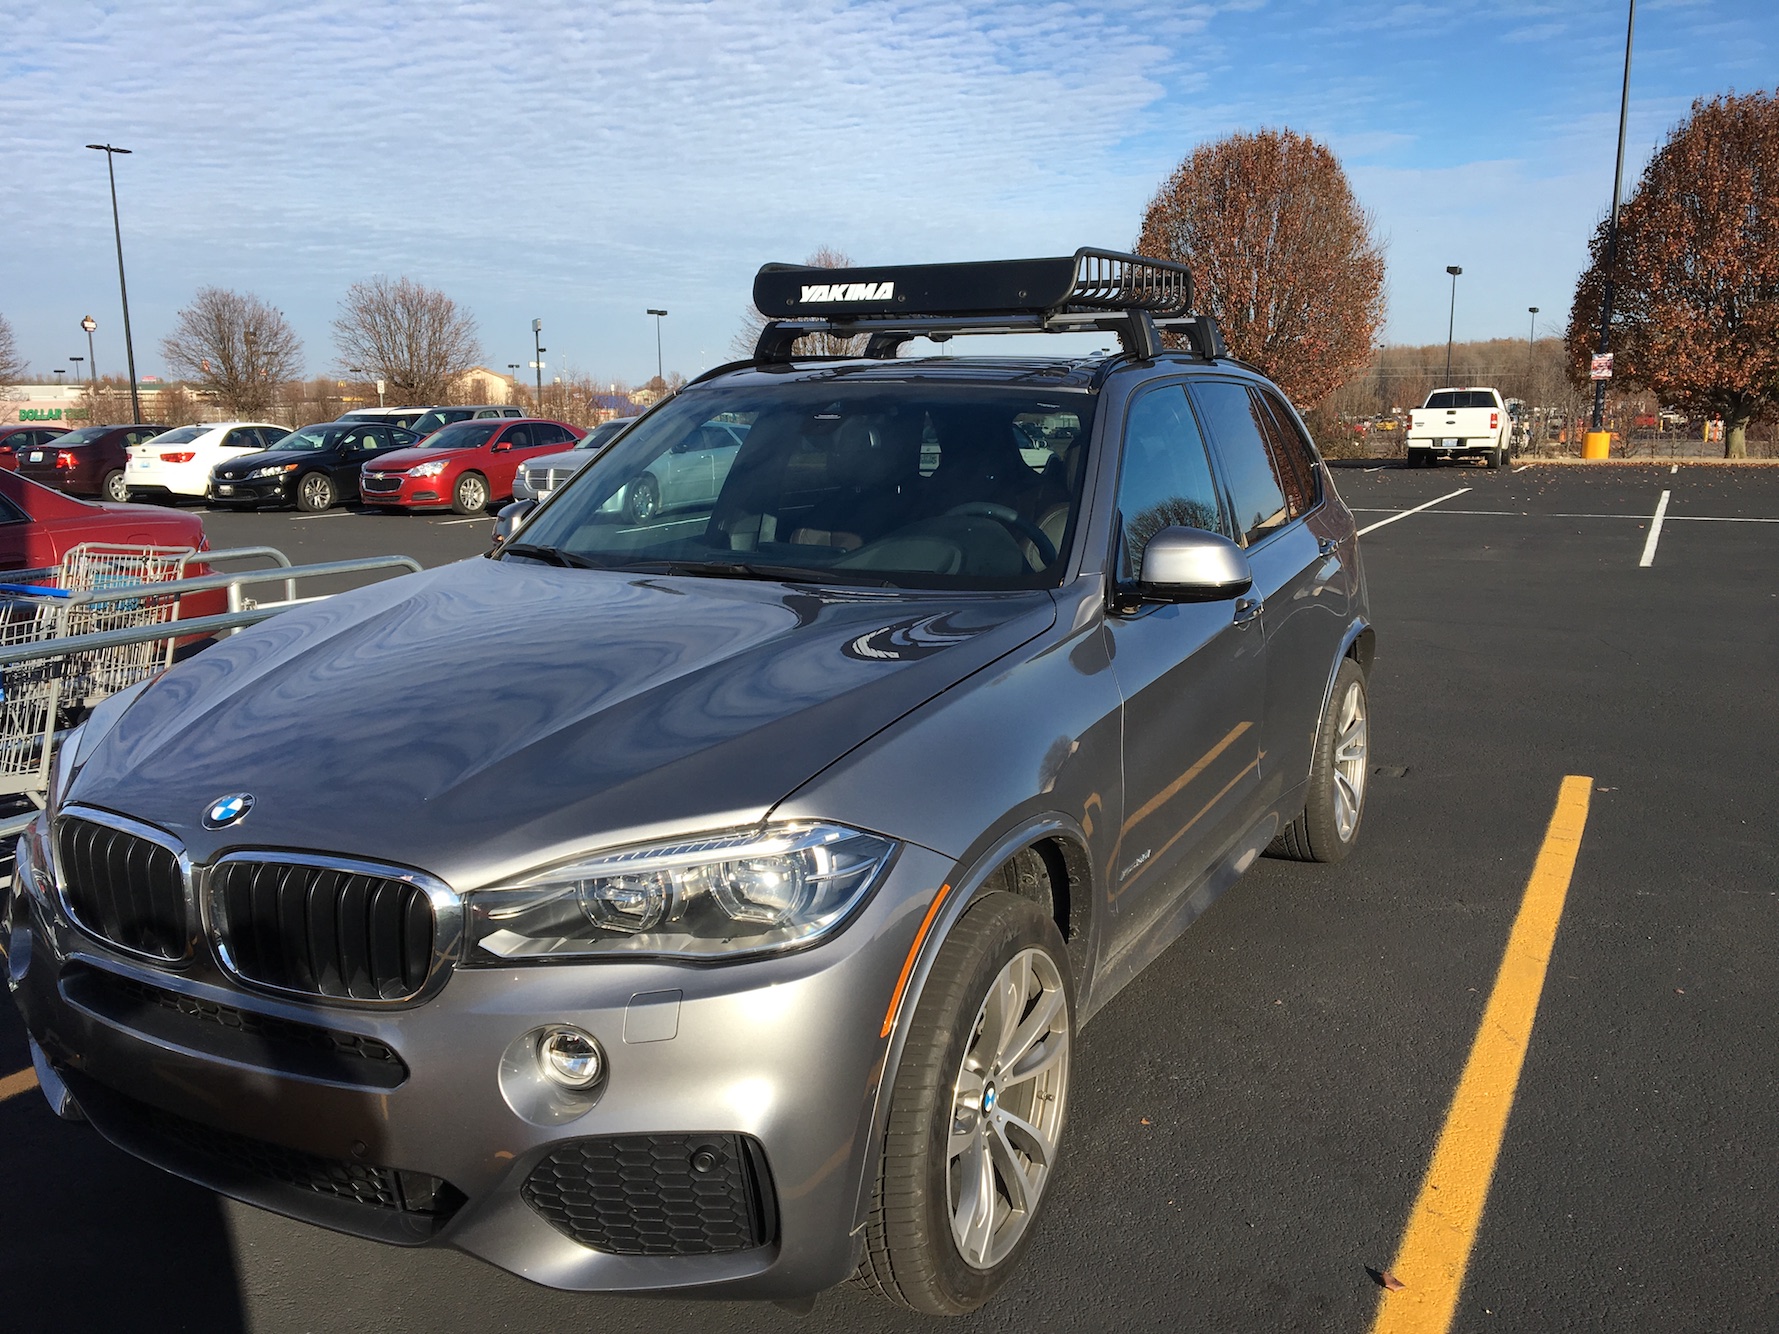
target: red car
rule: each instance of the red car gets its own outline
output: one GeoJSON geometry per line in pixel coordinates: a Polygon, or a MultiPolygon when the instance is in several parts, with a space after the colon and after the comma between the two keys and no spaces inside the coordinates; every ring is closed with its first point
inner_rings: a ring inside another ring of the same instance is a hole
{"type": "Polygon", "coordinates": [[[69,428],[57,425],[20,423],[0,425],[0,468],[16,470],[18,453],[32,448],[50,445],[56,438],[67,434],[69,428]]]}
{"type": "Polygon", "coordinates": [[[463,515],[481,514],[491,502],[511,499],[516,469],[529,458],[570,448],[583,434],[579,429],[559,421],[526,418],[469,420],[446,425],[414,447],[377,456],[361,468],[359,489],[362,501],[370,506],[409,509],[451,508],[463,515]]]}
{"type": "MultiPolygon", "coordinates": [[[[39,583],[54,575],[67,551],[84,542],[210,550],[199,516],[158,506],[90,502],[76,499],[10,471],[0,470],[0,573],[0,580],[11,583],[39,583]]],[[[220,591],[192,595],[183,601],[180,614],[183,619],[226,611],[226,594],[220,591]]],[[[210,573],[208,565],[194,564],[186,573],[191,576],[210,573]]]]}
{"type": "Polygon", "coordinates": [[[71,494],[91,495],[119,503],[128,499],[123,477],[130,446],[148,441],[171,428],[165,424],[136,424],[132,425],[95,425],[83,427],[56,438],[50,445],[18,451],[18,470],[29,478],[71,494]]]}

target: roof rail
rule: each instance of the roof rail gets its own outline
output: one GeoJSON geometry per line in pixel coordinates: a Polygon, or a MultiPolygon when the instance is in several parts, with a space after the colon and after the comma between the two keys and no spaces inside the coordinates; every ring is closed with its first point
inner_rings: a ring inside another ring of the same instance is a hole
{"type": "Polygon", "coordinates": [[[1191,271],[1177,262],[1085,247],[1072,256],[965,263],[834,269],[778,264],[763,265],[754,279],[754,303],[769,321],[758,339],[756,361],[790,361],[796,339],[818,332],[844,338],[868,334],[867,357],[893,358],[902,344],[919,336],[1100,330],[1117,333],[1126,353],[1147,360],[1162,350],[1158,324],[1182,330],[1202,355],[1213,356],[1222,343],[1207,316],[1182,321],[1192,307],[1191,271]]]}

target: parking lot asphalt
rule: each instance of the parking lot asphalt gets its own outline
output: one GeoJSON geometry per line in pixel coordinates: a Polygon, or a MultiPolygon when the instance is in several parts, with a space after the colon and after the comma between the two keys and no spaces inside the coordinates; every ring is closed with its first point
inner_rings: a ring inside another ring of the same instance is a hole
{"type": "MultiPolygon", "coordinates": [[[[1336,484],[1358,514],[1380,645],[1371,683],[1373,784],[1359,852],[1335,868],[1263,860],[1082,1033],[1058,1192],[1022,1271],[989,1307],[955,1326],[969,1330],[1366,1331],[1392,1297],[1376,1281],[1397,1254],[1566,775],[1587,777],[1587,822],[1452,1329],[1743,1331],[1779,1327],[1775,1254],[1779,867],[1773,763],[1779,724],[1779,469],[1641,468],[1340,467],[1336,484]]],[[[0,1259],[9,1328],[66,1330],[477,1331],[586,1327],[617,1331],[897,1331],[933,1327],[846,1289],[824,1294],[806,1317],[767,1305],[578,1296],[544,1290],[449,1251],[404,1251],[341,1237],[214,1198],[109,1149],[87,1128],[57,1123],[33,1089],[0,1101],[0,1259]]],[[[311,520],[280,514],[210,516],[213,545],[278,544],[299,561],[400,551],[430,564],[485,549],[488,522],[346,513],[311,520]]],[[[21,1028],[8,1006],[0,1017],[0,1077],[27,1065],[21,1028]]]]}

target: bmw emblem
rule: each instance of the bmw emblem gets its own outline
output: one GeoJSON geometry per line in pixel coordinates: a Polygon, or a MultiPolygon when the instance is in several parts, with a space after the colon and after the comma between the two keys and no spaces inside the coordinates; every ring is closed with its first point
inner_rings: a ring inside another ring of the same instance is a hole
{"type": "Polygon", "coordinates": [[[237,793],[219,799],[208,808],[203,818],[203,826],[214,831],[237,823],[245,817],[253,807],[254,799],[250,793],[237,793]]]}

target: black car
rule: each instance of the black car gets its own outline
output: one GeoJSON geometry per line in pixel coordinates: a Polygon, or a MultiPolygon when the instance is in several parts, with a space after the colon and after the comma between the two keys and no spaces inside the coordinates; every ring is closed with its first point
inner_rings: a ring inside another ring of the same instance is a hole
{"type": "Polygon", "coordinates": [[[358,500],[359,467],[377,454],[409,447],[420,438],[412,431],[386,423],[366,421],[343,421],[305,426],[283,437],[271,449],[238,456],[211,471],[210,504],[219,507],[248,507],[270,502],[290,503],[307,512],[323,512],[342,500],[358,500]]]}

